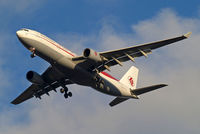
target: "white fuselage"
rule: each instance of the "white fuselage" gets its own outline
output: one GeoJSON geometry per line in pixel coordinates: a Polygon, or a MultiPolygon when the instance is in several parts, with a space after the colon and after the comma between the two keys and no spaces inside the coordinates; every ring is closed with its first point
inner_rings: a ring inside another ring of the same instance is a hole
{"type": "Polygon", "coordinates": [[[101,92],[111,95],[115,96],[119,96],[131,98],[135,98],[134,97],[131,93],[129,88],[108,74],[104,72],[98,73],[101,78],[102,82],[98,83],[94,80],[94,74],[82,68],[75,63],[72,59],[73,58],[77,55],[73,53],[67,49],[63,47],[54,41],[50,39],[42,34],[33,30],[25,29],[23,29],[16,32],[19,39],[25,47],[31,51],[34,49],[35,54],[42,58],[48,62],[60,72],[69,79],[75,83],[78,84],[92,87],[101,92]]]}

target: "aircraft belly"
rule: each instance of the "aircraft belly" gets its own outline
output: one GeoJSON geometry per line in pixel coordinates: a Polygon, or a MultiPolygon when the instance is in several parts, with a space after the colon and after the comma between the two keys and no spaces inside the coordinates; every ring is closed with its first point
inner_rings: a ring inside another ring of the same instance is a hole
{"type": "Polygon", "coordinates": [[[56,61],[62,57],[64,56],[62,55],[58,52],[47,46],[43,45],[39,45],[38,49],[37,47],[36,49],[36,53],[37,55],[51,63],[55,61],[56,61]]]}
{"type": "Polygon", "coordinates": [[[53,65],[54,66],[67,77],[71,79],[70,80],[77,84],[81,85],[90,86],[93,81],[93,75],[89,72],[86,70],[82,68],[76,64],[70,59],[66,57],[63,57],[56,61],[53,65]]]}
{"type": "Polygon", "coordinates": [[[24,46],[30,50],[30,48],[35,48],[35,51],[36,55],[37,55],[43,59],[50,63],[53,61],[57,60],[62,57],[64,56],[58,52],[50,47],[48,45],[36,40],[28,38],[26,38],[28,39],[24,38],[22,44],[23,42],[24,46]]]}
{"type": "Polygon", "coordinates": [[[99,82],[101,83],[94,85],[96,86],[92,87],[99,91],[106,94],[114,96],[129,97],[131,97],[132,96],[129,89],[125,87],[119,82],[118,81],[107,78],[103,78],[102,82],[99,82]]]}
{"type": "Polygon", "coordinates": [[[96,90],[101,92],[107,94],[114,96],[121,96],[122,95],[120,91],[116,86],[105,79],[104,78],[102,82],[98,82],[94,84],[96,85],[93,85],[93,88],[96,89],[96,90]]]}

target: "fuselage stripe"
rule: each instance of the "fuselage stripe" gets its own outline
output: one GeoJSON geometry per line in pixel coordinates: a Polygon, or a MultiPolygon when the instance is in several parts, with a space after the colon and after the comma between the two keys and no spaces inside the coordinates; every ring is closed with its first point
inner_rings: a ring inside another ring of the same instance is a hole
{"type": "Polygon", "coordinates": [[[118,81],[120,81],[109,74],[105,72],[101,72],[102,75],[103,73],[103,75],[108,77],[114,80],[118,81]]]}
{"type": "Polygon", "coordinates": [[[60,47],[62,46],[57,45],[54,43],[48,40],[43,37],[37,35],[37,37],[38,37],[45,40],[46,41],[50,43],[58,48],[63,51],[74,57],[75,55],[62,48],[60,47]]]}

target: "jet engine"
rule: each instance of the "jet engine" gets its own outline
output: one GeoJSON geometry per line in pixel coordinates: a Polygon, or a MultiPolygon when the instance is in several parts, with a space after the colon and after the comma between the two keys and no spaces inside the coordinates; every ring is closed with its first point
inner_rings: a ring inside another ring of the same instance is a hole
{"type": "Polygon", "coordinates": [[[93,50],[94,49],[87,48],[83,51],[83,55],[84,57],[89,59],[95,62],[102,62],[102,58],[99,54],[99,53],[93,50]]]}
{"type": "Polygon", "coordinates": [[[26,75],[27,81],[28,79],[31,83],[35,84],[40,85],[44,84],[44,80],[42,79],[41,75],[40,75],[37,73],[33,71],[29,71],[29,73],[28,71],[26,75]]]}

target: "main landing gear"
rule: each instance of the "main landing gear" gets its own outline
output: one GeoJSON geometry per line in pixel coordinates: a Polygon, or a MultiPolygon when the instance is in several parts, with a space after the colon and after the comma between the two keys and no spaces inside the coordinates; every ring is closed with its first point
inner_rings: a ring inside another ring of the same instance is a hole
{"type": "Polygon", "coordinates": [[[64,96],[67,100],[68,97],[72,97],[72,93],[70,92],[68,92],[68,88],[64,86],[64,87],[60,89],[60,91],[63,95],[64,92],[64,96]]]}

